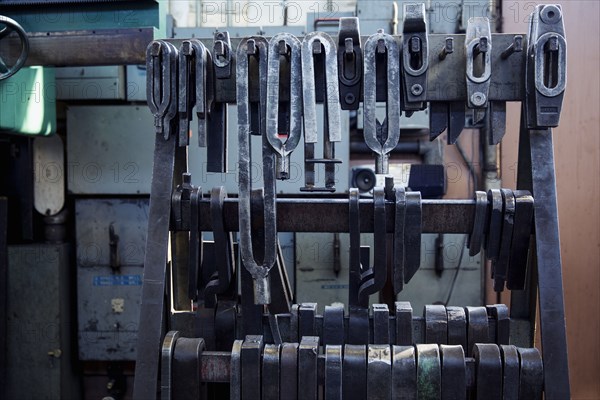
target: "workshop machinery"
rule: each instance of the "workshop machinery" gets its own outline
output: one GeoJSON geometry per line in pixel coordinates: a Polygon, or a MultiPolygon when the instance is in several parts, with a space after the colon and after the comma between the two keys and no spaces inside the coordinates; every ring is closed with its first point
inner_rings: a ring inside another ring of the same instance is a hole
{"type": "Polygon", "coordinates": [[[242,398],[246,399],[389,398],[569,399],[567,356],[551,127],[558,125],[565,86],[566,45],[560,5],[539,5],[532,14],[528,34],[494,34],[486,17],[470,18],[464,34],[427,34],[424,3],[405,4],[402,34],[390,35],[381,30],[361,37],[357,18],[341,18],[338,39],[320,31],[297,37],[289,33],[234,39],[219,31],[212,39],[155,40],[147,47],[147,96],[155,127],[155,148],[136,363],[134,397],[140,399],[242,398]],[[449,144],[455,143],[464,127],[465,113],[483,124],[489,144],[499,144],[505,133],[505,102],[522,102],[517,189],[492,189],[465,200],[424,200],[419,193],[394,184],[388,173],[388,157],[400,137],[399,117],[429,105],[431,139],[447,130],[449,144]],[[369,303],[369,297],[388,287],[397,295],[420,268],[421,233],[468,233],[471,256],[484,249],[491,266],[495,292],[511,289],[511,305],[448,307],[437,304],[425,306],[421,318],[408,302],[369,303]],[[349,232],[349,285],[346,305],[333,304],[318,315],[316,303],[294,304],[277,236],[277,232],[349,232]],[[364,109],[364,140],[375,156],[375,169],[386,184],[374,187],[372,197],[362,199],[357,188],[335,195],[335,144],[340,141],[339,110],[358,106],[361,101],[364,109]],[[206,146],[209,171],[225,172],[228,140],[238,140],[237,169],[239,189],[237,198],[228,197],[225,189],[194,186],[193,171],[187,171],[186,146],[206,146]],[[278,196],[277,181],[288,178],[290,153],[304,145],[305,196],[278,196]],[[237,103],[238,137],[226,138],[225,104],[237,103]],[[533,347],[535,321],[539,313],[542,352],[533,347]],[[314,108],[322,103],[325,111],[324,126],[316,126],[314,108]],[[360,245],[360,234],[373,232],[373,250],[360,245]],[[311,173],[319,167],[326,178],[323,186],[315,185],[311,173]],[[214,243],[203,247],[202,231],[213,231],[214,243]],[[171,313],[174,302],[189,303],[189,311],[171,313]],[[190,138],[188,125],[193,119],[198,125],[198,138],[190,138]],[[386,103],[384,119],[376,117],[376,102],[386,103]],[[260,159],[252,159],[251,143],[263,150],[260,159]],[[254,188],[256,174],[262,175],[262,187],[254,188]]]}

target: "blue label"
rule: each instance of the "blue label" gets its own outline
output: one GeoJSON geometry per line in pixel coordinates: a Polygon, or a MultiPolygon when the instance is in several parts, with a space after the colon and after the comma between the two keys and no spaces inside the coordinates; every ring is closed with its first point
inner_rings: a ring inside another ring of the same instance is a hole
{"type": "Polygon", "coordinates": [[[142,275],[110,275],[108,276],[93,276],[93,286],[142,286],[142,275]]]}

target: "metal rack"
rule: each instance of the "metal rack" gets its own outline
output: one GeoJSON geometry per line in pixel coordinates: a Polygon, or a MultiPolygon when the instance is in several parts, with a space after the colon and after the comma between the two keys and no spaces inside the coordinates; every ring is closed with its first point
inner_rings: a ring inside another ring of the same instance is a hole
{"type": "Polygon", "coordinates": [[[225,32],[217,32],[212,39],[154,41],[147,47],[148,104],[155,117],[156,136],[134,396],[140,399],[156,398],[159,378],[161,398],[261,398],[316,398],[323,391],[326,398],[396,398],[399,391],[421,398],[533,398],[568,399],[569,388],[554,166],[551,128],[558,125],[565,84],[566,48],[560,5],[538,6],[532,15],[528,35],[491,34],[487,18],[471,18],[465,35],[427,34],[424,4],[405,4],[403,34],[394,36],[379,32],[367,37],[360,36],[357,18],[342,18],[338,38],[318,32],[299,39],[290,34],[234,40],[225,32]],[[499,143],[505,133],[505,102],[522,102],[517,188],[475,193],[473,200],[421,200],[420,193],[394,187],[392,179],[374,190],[373,199],[359,199],[357,189],[342,195],[321,194],[334,191],[334,149],[339,109],[355,109],[361,101],[365,110],[365,141],[376,157],[376,173],[387,174],[387,154],[399,143],[399,116],[430,106],[431,139],[447,129],[449,144],[455,143],[463,128],[466,112],[484,125],[490,145],[499,143]],[[423,318],[415,317],[409,303],[377,304],[369,311],[367,298],[392,282],[396,295],[419,267],[420,234],[425,233],[470,233],[470,254],[478,253],[482,245],[492,263],[495,290],[511,289],[511,306],[465,307],[426,306],[423,318]],[[349,232],[351,260],[348,310],[331,306],[318,316],[314,302],[294,305],[277,240],[277,232],[349,232]],[[224,172],[227,146],[226,103],[237,103],[239,152],[239,197],[228,198],[223,188],[213,188],[208,196],[194,184],[187,168],[188,125],[196,108],[200,146],[207,146],[209,172],[224,172]],[[302,118],[304,122],[305,166],[323,164],[328,176],[326,187],[317,187],[310,178],[305,182],[306,196],[278,198],[275,179],[286,179],[287,158],[299,143],[302,118]],[[263,188],[252,190],[251,141],[262,147],[263,188]],[[376,259],[370,268],[358,241],[361,232],[374,232],[376,259]],[[326,124],[320,131],[310,113],[317,103],[326,103],[326,124]],[[197,304],[198,310],[170,314],[165,289],[175,304],[197,304]],[[213,231],[215,239],[210,254],[202,251],[201,231],[213,231]],[[537,312],[541,323],[542,353],[533,348],[537,312]],[[387,117],[383,122],[375,119],[375,102],[387,103],[387,117]],[[314,145],[319,139],[323,145],[323,159],[314,159],[314,145]],[[240,231],[239,243],[232,242],[232,232],[240,231]],[[386,241],[393,232],[392,248],[386,241]],[[213,384],[228,381],[227,387],[213,384]]]}

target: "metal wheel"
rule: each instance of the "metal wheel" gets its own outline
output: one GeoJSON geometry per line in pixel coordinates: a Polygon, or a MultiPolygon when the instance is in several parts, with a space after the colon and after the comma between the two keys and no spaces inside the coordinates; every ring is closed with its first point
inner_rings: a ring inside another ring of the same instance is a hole
{"type": "Polygon", "coordinates": [[[0,80],[7,79],[19,71],[24,65],[29,53],[29,41],[26,33],[19,23],[8,17],[0,15],[0,80]],[[14,41],[17,37],[20,43],[20,52],[17,57],[11,50],[11,46],[2,46],[10,41],[14,41]],[[11,63],[11,60],[16,58],[16,62],[11,63]],[[2,51],[3,48],[7,48],[9,51],[2,51]],[[9,59],[8,64],[5,60],[5,57],[9,59]]]}

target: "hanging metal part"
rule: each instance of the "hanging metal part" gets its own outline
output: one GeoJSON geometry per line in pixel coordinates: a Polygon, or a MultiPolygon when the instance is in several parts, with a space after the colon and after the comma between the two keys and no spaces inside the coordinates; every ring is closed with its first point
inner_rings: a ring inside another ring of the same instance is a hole
{"type": "MultiPolygon", "coordinates": [[[[481,400],[502,400],[502,375],[503,373],[502,362],[499,349],[497,345],[493,344],[478,343],[473,346],[473,354],[476,364],[476,373],[477,379],[475,387],[476,399],[481,400]]],[[[526,399],[531,397],[522,397],[526,399]]]]}
{"type": "Polygon", "coordinates": [[[519,400],[519,381],[520,367],[518,351],[516,347],[512,345],[501,345],[499,347],[502,358],[503,372],[503,400],[519,400]]]}
{"type": "MultiPolygon", "coordinates": [[[[206,168],[207,172],[223,173],[227,172],[227,103],[217,100],[215,93],[209,93],[209,105],[206,135],[206,140],[201,136],[199,136],[199,142],[201,146],[206,142],[207,152],[206,168]]],[[[234,64],[234,56],[228,32],[215,32],[212,55],[212,67],[209,67],[209,91],[214,91],[218,80],[227,80],[231,78],[234,64]]]]}
{"type": "Polygon", "coordinates": [[[282,180],[289,179],[290,169],[290,156],[297,146],[301,137],[302,97],[302,83],[301,42],[293,35],[286,32],[273,36],[269,42],[268,53],[267,87],[266,100],[266,137],[276,155],[276,178],[282,180]],[[289,82],[280,82],[282,56],[288,65],[289,75],[289,82]],[[280,87],[289,85],[289,99],[281,97],[281,88],[280,87]]]}
{"type": "Polygon", "coordinates": [[[469,238],[469,256],[473,257],[480,252],[484,237],[488,204],[487,193],[480,191],[475,191],[475,198],[476,203],[475,208],[475,213],[472,231],[469,238]]]}
{"type": "Polygon", "coordinates": [[[260,102],[259,125],[262,132],[265,128],[266,104],[267,44],[266,40],[261,37],[245,38],[240,42],[237,52],[237,67],[236,76],[237,90],[239,157],[239,197],[240,253],[243,265],[252,276],[254,283],[254,294],[255,304],[270,304],[269,272],[275,263],[277,255],[275,176],[275,160],[268,147],[263,144],[263,171],[264,193],[264,259],[261,265],[256,262],[252,248],[251,225],[251,163],[250,140],[251,115],[249,97],[249,57],[255,57],[258,63],[259,95],[260,102]]]}
{"type": "Polygon", "coordinates": [[[509,265],[514,224],[515,204],[515,199],[512,190],[508,189],[501,189],[502,199],[503,203],[502,226],[500,238],[500,244],[498,254],[498,258],[492,262],[492,268],[494,280],[494,289],[497,293],[503,291],[509,265]]]}
{"type": "Polygon", "coordinates": [[[361,282],[358,293],[359,301],[360,304],[368,304],[369,295],[376,293],[382,289],[385,284],[387,276],[387,242],[385,200],[385,195],[383,187],[375,187],[373,191],[374,221],[374,257],[373,266],[365,270],[363,265],[361,269],[361,282]]]}
{"type": "Polygon", "coordinates": [[[325,382],[325,399],[338,400],[342,400],[343,387],[342,386],[342,345],[327,345],[325,348],[325,374],[324,378],[325,382]]]}
{"type": "Polygon", "coordinates": [[[154,116],[154,124],[156,129],[156,133],[163,135],[165,139],[169,139],[172,128],[171,120],[176,112],[177,108],[177,93],[175,88],[177,87],[177,51],[173,45],[165,41],[158,40],[150,43],[146,51],[147,67],[147,86],[146,90],[148,107],[154,116]]]}
{"type": "Polygon", "coordinates": [[[438,344],[416,344],[417,372],[417,395],[419,399],[437,399],[441,398],[441,388],[442,384],[441,379],[441,367],[439,349],[438,344]]]}
{"type": "Polygon", "coordinates": [[[404,282],[405,247],[405,230],[406,198],[405,188],[401,187],[395,188],[395,215],[394,246],[393,283],[394,294],[396,295],[402,291],[404,282]]]}
{"type": "Polygon", "coordinates": [[[467,26],[465,41],[466,63],[467,107],[474,109],[474,124],[480,123],[485,116],[489,98],[489,93],[491,78],[491,69],[492,39],[489,19],[486,17],[475,17],[469,19],[467,26]]]}
{"type": "MultiPolygon", "coordinates": [[[[204,290],[205,300],[216,295],[225,293],[230,287],[232,279],[235,273],[235,267],[234,263],[235,257],[233,250],[233,239],[232,234],[225,231],[223,206],[227,194],[224,187],[216,187],[211,190],[210,208],[211,220],[213,229],[216,271],[207,284],[204,290]]],[[[208,302],[214,304],[214,300],[208,302]]]]}
{"type": "Polygon", "coordinates": [[[190,208],[189,263],[188,296],[191,300],[196,300],[202,277],[201,268],[202,263],[203,247],[202,233],[200,230],[200,218],[199,205],[202,194],[202,189],[198,187],[191,190],[190,197],[190,208]]]}
{"type": "Polygon", "coordinates": [[[199,137],[206,137],[207,107],[206,97],[207,83],[207,72],[209,57],[208,51],[202,43],[196,39],[190,39],[182,42],[179,54],[179,86],[178,90],[179,96],[178,100],[179,126],[179,147],[188,146],[190,134],[189,124],[192,119],[192,111],[195,106],[198,119],[198,133],[199,137]]]}
{"type": "Polygon", "coordinates": [[[404,14],[402,60],[403,89],[404,99],[402,106],[402,110],[411,111],[422,110],[426,108],[427,104],[426,100],[427,94],[427,74],[429,62],[429,55],[428,32],[425,5],[424,3],[408,3],[404,5],[404,14]]]}
{"type": "Polygon", "coordinates": [[[338,82],[338,68],[335,43],[330,36],[322,32],[313,32],[306,35],[302,43],[302,92],[304,119],[304,128],[305,186],[300,190],[309,192],[322,191],[331,192],[335,191],[335,164],[342,161],[335,158],[335,142],[341,142],[339,89],[338,82]],[[323,159],[315,158],[315,145],[318,141],[317,113],[316,102],[323,102],[324,125],[323,130],[323,159]],[[325,187],[315,187],[315,164],[324,164],[325,170],[325,187]]]}
{"type": "Polygon", "coordinates": [[[363,81],[364,93],[363,98],[364,138],[367,145],[376,155],[376,174],[387,174],[389,153],[398,143],[400,136],[400,125],[401,107],[400,92],[399,47],[395,38],[382,32],[369,36],[364,48],[364,77],[363,81]],[[386,72],[386,93],[383,97],[386,104],[386,117],[382,123],[376,118],[377,90],[377,70],[383,68],[386,72]]]}
{"type": "Polygon", "coordinates": [[[566,84],[566,43],[562,11],[560,5],[538,5],[533,14],[530,21],[528,40],[528,55],[526,65],[526,89],[527,127],[531,129],[553,127],[558,126],[566,84]]]}
{"type": "Polygon", "coordinates": [[[405,253],[404,284],[406,284],[411,280],[420,267],[421,247],[422,219],[421,192],[406,192],[406,196],[405,233],[405,245],[404,243],[405,253]]]}
{"type": "Polygon", "coordinates": [[[367,399],[367,356],[366,345],[358,345],[348,344],[344,346],[343,368],[343,398],[350,400],[362,400],[367,399]]]}
{"type": "Polygon", "coordinates": [[[441,400],[465,399],[467,394],[466,387],[467,387],[466,376],[466,365],[464,351],[462,346],[454,345],[440,345],[441,369],[442,383],[441,391],[442,393],[441,400]]]}
{"type": "Polygon", "coordinates": [[[359,22],[358,17],[342,17],[339,21],[339,27],[337,53],[339,88],[339,97],[342,110],[358,110],[360,102],[361,87],[363,75],[363,55],[361,45],[359,22]]]}
{"type": "Polygon", "coordinates": [[[281,352],[281,368],[280,377],[281,387],[285,390],[281,390],[280,397],[281,400],[297,400],[298,388],[298,351],[299,343],[284,343],[281,352]]]}
{"type": "Polygon", "coordinates": [[[515,199],[515,210],[512,245],[511,249],[510,264],[507,277],[507,288],[511,290],[522,290],[525,288],[527,272],[528,257],[532,228],[532,224],[534,200],[529,191],[521,190],[517,190],[513,192],[515,199]]]}
{"type": "Polygon", "coordinates": [[[392,348],[392,399],[413,400],[417,400],[417,369],[415,353],[415,347],[411,345],[407,346],[398,346],[394,345],[392,348]]]}

